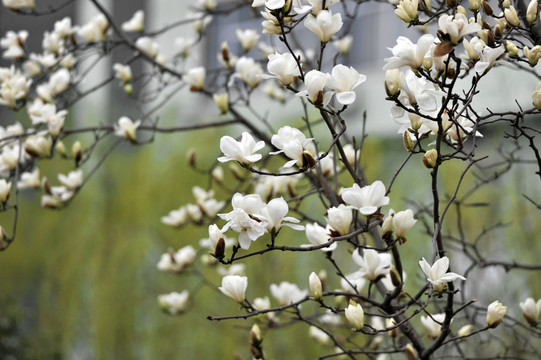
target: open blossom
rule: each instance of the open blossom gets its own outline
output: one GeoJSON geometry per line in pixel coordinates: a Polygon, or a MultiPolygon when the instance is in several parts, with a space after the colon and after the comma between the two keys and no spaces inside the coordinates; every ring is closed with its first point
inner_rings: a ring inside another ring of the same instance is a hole
{"type": "Polygon", "coordinates": [[[1,83],[0,88],[0,105],[5,105],[11,108],[16,108],[18,100],[22,100],[26,98],[30,87],[32,83],[32,79],[28,79],[18,70],[16,70],[13,66],[8,69],[0,69],[1,70],[5,70],[3,75],[0,75],[0,79],[1,83]]]}
{"type": "Polygon", "coordinates": [[[311,165],[310,163],[314,161],[315,153],[316,153],[315,146],[311,138],[306,138],[304,134],[298,129],[288,126],[284,126],[277,131],[279,132],[271,137],[271,142],[279,151],[270,153],[273,154],[278,154],[283,152],[288,158],[293,159],[286,163],[283,167],[287,168],[296,164],[297,166],[302,167],[306,165],[311,165]]]}
{"type": "Polygon", "coordinates": [[[417,69],[421,67],[426,56],[434,42],[435,38],[430,34],[425,34],[419,38],[419,39],[415,45],[408,38],[401,36],[397,38],[397,43],[393,48],[389,48],[393,55],[393,57],[384,59],[387,63],[383,69],[385,70],[407,66],[411,67],[413,69],[417,69]]]}
{"type": "Polygon", "coordinates": [[[451,42],[453,45],[459,44],[464,36],[472,33],[476,33],[481,30],[481,26],[477,22],[469,23],[468,18],[463,14],[457,12],[454,16],[446,14],[441,15],[438,20],[438,24],[441,32],[448,35],[451,42]]]}
{"type": "Polygon", "coordinates": [[[38,94],[43,100],[48,102],[52,102],[53,98],[67,90],[70,86],[71,80],[71,76],[69,70],[65,68],[62,68],[51,75],[47,83],[39,85],[36,90],[38,94]]]}
{"type": "MultiPolygon", "coordinates": [[[[318,224],[314,222],[313,224],[307,224],[305,228],[305,233],[308,240],[312,245],[321,245],[329,242],[330,238],[330,227],[324,228],[318,224]]],[[[321,251],[325,252],[332,251],[337,247],[337,243],[335,242],[327,247],[321,248],[321,251]]]]}
{"type": "Polygon", "coordinates": [[[258,31],[252,29],[240,30],[242,29],[237,29],[236,31],[236,35],[244,51],[247,52],[256,44],[260,37],[258,31]]]}
{"type": "Polygon", "coordinates": [[[408,231],[414,226],[417,221],[413,216],[413,210],[409,209],[395,213],[393,209],[389,209],[389,213],[382,226],[382,232],[384,233],[393,229],[397,238],[403,238],[408,231]]]}
{"type": "Polygon", "coordinates": [[[277,300],[280,305],[287,305],[299,301],[309,294],[306,290],[300,290],[296,284],[290,283],[286,281],[282,281],[279,285],[273,284],[270,285],[270,290],[273,297],[277,300]]]}
{"type": "Polygon", "coordinates": [[[220,141],[220,148],[225,156],[219,157],[217,161],[224,162],[235,160],[241,163],[249,164],[258,161],[262,158],[262,154],[255,154],[255,152],[261,149],[265,146],[264,142],[260,141],[256,143],[251,134],[243,131],[241,141],[237,141],[229,136],[223,136],[220,141]]]}
{"type": "Polygon", "coordinates": [[[188,219],[188,217],[187,212],[185,207],[181,207],[181,208],[174,210],[170,211],[167,216],[163,216],[161,217],[161,221],[163,224],[175,227],[179,227],[185,224],[188,219]]]}
{"type": "Polygon", "coordinates": [[[295,218],[286,216],[289,210],[287,202],[281,197],[273,199],[261,209],[260,214],[260,218],[264,219],[267,223],[267,231],[270,232],[274,229],[277,233],[281,228],[282,226],[286,226],[290,227],[295,230],[304,230],[304,226],[296,224],[301,221],[295,218]]]}
{"type": "MultiPolygon", "coordinates": [[[[475,123],[471,120],[461,115],[458,119],[451,119],[446,111],[442,115],[442,126],[446,135],[451,143],[456,143],[460,141],[464,141],[467,137],[473,134],[478,137],[484,137],[481,133],[476,130],[474,134],[475,123]]],[[[424,122],[425,127],[431,130],[433,134],[437,134],[438,128],[437,130],[438,125],[431,121],[429,122],[424,122]]]]}
{"type": "Polygon", "coordinates": [[[331,0],[325,1],[325,8],[323,8],[323,0],[307,0],[307,1],[311,6],[311,13],[315,15],[319,14],[322,10],[324,10],[333,5],[339,2],[339,0],[331,0]]]}
{"type": "Polygon", "coordinates": [[[282,85],[287,86],[291,84],[296,76],[300,76],[299,68],[295,59],[291,53],[285,53],[283,54],[276,53],[268,55],[268,59],[267,70],[272,75],[265,75],[267,74],[260,75],[265,79],[273,78],[277,78],[282,85]]]}
{"type": "Polygon", "coordinates": [[[344,235],[349,234],[352,221],[353,217],[351,209],[343,204],[341,204],[337,207],[332,207],[327,210],[327,221],[330,227],[340,235],[344,235]]]}
{"type": "Polygon", "coordinates": [[[142,10],[137,10],[133,15],[131,19],[126,22],[123,23],[121,27],[123,31],[130,32],[140,32],[143,30],[144,18],[144,11],[142,10]]]}
{"type": "Polygon", "coordinates": [[[205,81],[206,73],[206,71],[204,67],[196,67],[191,69],[185,74],[184,79],[191,87],[190,88],[191,91],[198,91],[202,89],[203,89],[205,81]]]}
{"type": "Polygon", "coordinates": [[[520,302],[520,307],[522,310],[524,317],[531,326],[536,326],[539,316],[541,312],[541,298],[537,302],[532,298],[527,298],[524,302],[520,302]]]}
{"type": "Polygon", "coordinates": [[[479,55],[479,61],[475,65],[475,70],[477,73],[482,75],[492,68],[496,60],[502,56],[505,52],[504,46],[500,46],[496,48],[491,48],[487,46],[482,51],[479,55]]]}
{"type": "Polygon", "coordinates": [[[109,27],[109,23],[106,17],[101,13],[94,17],[91,21],[81,27],[77,29],[77,35],[81,37],[85,40],[90,43],[101,42],[105,40],[107,30],[109,27]]]}
{"type": "Polygon", "coordinates": [[[347,67],[341,64],[334,66],[326,84],[326,85],[335,91],[335,97],[338,102],[343,105],[349,105],[355,101],[356,95],[354,89],[366,80],[366,76],[358,73],[353,67],[347,67]]]}
{"type": "Polygon", "coordinates": [[[341,194],[342,198],[347,204],[356,209],[362,214],[367,216],[375,213],[379,207],[387,205],[389,202],[389,198],[385,194],[385,185],[379,180],[371,184],[361,188],[358,184],[353,184],[352,188],[346,188],[342,189],[341,194]]]}
{"type": "Polygon", "coordinates": [[[223,294],[230,297],[238,303],[242,303],[245,299],[245,293],[247,288],[248,280],[246,276],[233,275],[229,275],[222,278],[222,286],[218,288],[223,294]]]}
{"type": "Polygon", "coordinates": [[[487,309],[487,314],[486,318],[487,326],[491,328],[495,328],[502,322],[507,310],[507,307],[502,305],[499,301],[496,300],[490,304],[487,309]]]}
{"type": "Polygon", "coordinates": [[[480,54],[485,47],[485,43],[482,40],[475,36],[469,41],[466,39],[464,39],[463,44],[464,48],[469,59],[473,61],[479,59],[480,54]]]}
{"type": "Polygon", "coordinates": [[[445,318],[445,314],[443,313],[439,313],[441,314],[437,314],[430,316],[421,316],[421,322],[425,328],[429,331],[429,337],[433,338],[437,338],[441,333],[441,325],[443,322],[445,318]]]}
{"type": "Polygon", "coordinates": [[[18,31],[20,32],[8,31],[6,34],[0,41],[0,47],[4,49],[3,58],[8,59],[15,59],[23,57],[25,52],[24,48],[24,44],[28,36],[28,31],[24,30],[18,31]]]}
{"type": "Polygon", "coordinates": [[[148,37],[141,37],[136,40],[136,41],[135,45],[137,49],[148,56],[152,58],[154,58],[158,55],[159,47],[158,43],[153,40],[152,38],[148,37]]]}
{"type": "MultiPolygon", "coordinates": [[[[418,78],[412,70],[408,69],[405,75],[401,74],[400,86],[401,92],[398,98],[403,105],[408,107],[413,106],[417,107],[421,112],[428,113],[437,110],[438,104],[438,97],[443,94],[443,92],[435,89],[433,84],[424,78],[418,78]]],[[[403,117],[405,113],[404,109],[394,105],[391,111],[393,117],[398,118],[403,117]]]]}
{"type": "Polygon", "coordinates": [[[194,248],[190,245],[189,245],[182,248],[175,252],[166,253],[162,254],[160,260],[157,265],[158,270],[162,271],[175,272],[180,272],[195,261],[196,256],[196,252],[194,248]]]}
{"type": "Polygon", "coordinates": [[[132,80],[132,73],[131,69],[129,65],[124,65],[119,63],[115,63],[113,66],[113,70],[115,71],[115,78],[121,80],[121,84],[124,85],[131,82],[132,80]]]}
{"type": "Polygon", "coordinates": [[[262,77],[263,71],[261,65],[252,58],[246,57],[240,57],[235,64],[236,76],[251,89],[255,88],[262,81],[262,77]]]}
{"type": "Polygon", "coordinates": [[[458,274],[451,272],[446,272],[449,268],[449,259],[445,256],[436,261],[431,267],[428,262],[423,257],[419,264],[421,268],[427,277],[427,279],[432,285],[435,291],[442,292],[445,288],[447,282],[451,282],[457,279],[466,280],[466,278],[458,274]]]}
{"type": "Polygon", "coordinates": [[[245,249],[249,249],[251,242],[256,240],[266,232],[266,222],[255,218],[255,215],[260,214],[264,206],[264,204],[259,196],[255,194],[247,195],[245,196],[237,192],[232,199],[233,210],[226,214],[218,214],[218,216],[227,222],[221,230],[223,232],[231,229],[239,234],[238,240],[241,248],[245,249]]]}
{"type": "Polygon", "coordinates": [[[40,187],[41,182],[40,181],[40,175],[39,168],[36,168],[30,172],[23,172],[21,175],[20,179],[17,183],[17,188],[20,189],[32,188],[36,189],[40,187]]]}
{"type": "Polygon", "coordinates": [[[341,28],[343,24],[341,14],[339,13],[333,15],[330,10],[322,10],[316,16],[310,15],[307,16],[304,24],[308,29],[316,34],[319,38],[321,42],[325,43],[329,41],[332,36],[338,32],[341,28]]]}
{"type": "Polygon", "coordinates": [[[364,287],[366,283],[366,278],[364,277],[365,273],[361,270],[359,270],[347,275],[343,278],[340,279],[340,285],[344,292],[355,294],[353,293],[359,293],[364,287]]]}
{"type": "MultiPolygon", "coordinates": [[[[338,50],[341,54],[347,54],[351,48],[351,46],[353,42],[353,36],[350,34],[347,35],[339,39],[333,41],[332,43],[338,50]]],[[[329,3],[327,0],[326,4],[329,3]]]]}
{"type": "Polygon", "coordinates": [[[328,75],[317,70],[312,70],[305,74],[304,78],[304,82],[306,89],[301,91],[296,94],[296,96],[304,96],[308,97],[309,101],[315,105],[327,105],[332,97],[333,93],[329,91],[325,93],[323,91],[325,86],[328,79],[328,75]]]}
{"type": "Polygon", "coordinates": [[[83,182],[83,170],[79,169],[75,171],[71,171],[67,176],[63,174],[58,174],[58,178],[61,183],[69,189],[71,190],[75,190],[81,186],[83,182]]]}
{"type": "Polygon", "coordinates": [[[176,292],[172,292],[168,294],[163,294],[158,296],[158,302],[161,308],[171,314],[175,315],[180,313],[186,309],[189,297],[189,293],[186,289],[180,293],[176,292]]]}
{"type": "Polygon", "coordinates": [[[114,124],[114,131],[116,136],[123,137],[133,142],[137,141],[136,140],[136,132],[137,128],[141,125],[141,120],[138,120],[134,123],[129,117],[123,116],[118,120],[118,124],[114,124]]]}
{"type": "Polygon", "coordinates": [[[364,249],[361,257],[359,250],[353,251],[352,258],[355,263],[361,267],[360,271],[362,271],[368,280],[374,281],[378,279],[379,277],[383,277],[390,272],[391,264],[391,255],[388,253],[379,253],[373,249],[364,249]]]}

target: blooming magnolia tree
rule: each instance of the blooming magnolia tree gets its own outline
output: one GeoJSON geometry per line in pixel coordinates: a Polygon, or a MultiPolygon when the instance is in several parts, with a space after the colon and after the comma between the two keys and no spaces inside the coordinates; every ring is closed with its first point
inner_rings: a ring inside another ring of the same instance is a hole
{"type": "MultiPolygon", "coordinates": [[[[201,0],[187,17],[160,29],[146,30],[143,11],[137,11],[128,22],[116,21],[98,0],[89,0],[99,13],[88,24],[73,24],[69,17],[55,22],[43,36],[42,53],[30,53],[25,47],[28,31],[8,32],[1,39],[2,56],[13,64],[0,70],[0,104],[20,114],[19,121],[0,129],[0,210],[13,213],[13,224],[3,224],[0,249],[6,251],[16,238],[19,193],[28,189],[41,192],[41,206],[51,209],[66,208],[102,162],[94,150],[104,146],[106,157],[121,143],[144,144],[157,133],[180,133],[190,130],[236,124],[215,146],[217,161],[208,169],[198,168],[194,154],[190,155],[190,167],[209,176],[209,188],[193,187],[194,204],[185,204],[161,218],[162,223],[179,229],[188,222],[208,229],[208,237],[200,241],[200,252],[192,244],[164,253],[156,266],[162,271],[204,277],[220,268],[221,283],[203,282],[231,299],[233,315],[225,307],[207,316],[210,321],[249,319],[252,328],[244,346],[254,359],[273,358],[273,348],[265,348],[264,336],[294,323],[305,323],[306,334],[325,346],[320,358],[430,359],[443,357],[532,359],[541,357],[538,322],[541,305],[538,288],[520,288],[521,299],[508,297],[515,290],[513,282],[483,278],[480,271],[503,269],[511,274],[528,275],[541,270],[541,263],[531,264],[490,249],[485,240],[503,229],[505,219],[478,218],[477,228],[467,228],[464,214],[473,206],[477,214],[492,206],[497,194],[483,192],[518,164],[529,170],[529,182],[538,190],[541,173],[538,118],[541,111],[541,84],[531,91],[533,100],[526,107],[513,103],[505,110],[477,105],[482,96],[481,85],[491,79],[497,68],[507,67],[536,79],[541,79],[537,64],[541,54],[541,27],[538,2],[432,1],[403,0],[388,5],[408,27],[409,35],[398,37],[385,62],[385,86],[390,113],[404,146],[405,160],[388,181],[366,177],[363,158],[364,136],[350,134],[344,117],[352,104],[362,102],[355,94],[367,77],[343,63],[355,37],[343,22],[355,20],[367,1],[268,0],[236,1],[201,0]],[[236,35],[243,52],[234,54],[225,41],[216,51],[221,67],[214,69],[189,65],[193,46],[203,41],[214,18],[252,6],[254,15],[263,19],[258,29],[238,29],[236,35]],[[70,106],[116,80],[128,96],[146,105],[150,94],[156,104],[146,109],[137,121],[124,116],[97,123],[76,124],[70,106]],[[321,263],[301,284],[288,281],[292,276],[275,268],[268,293],[254,293],[249,285],[259,279],[245,276],[247,262],[264,263],[271,252],[291,252],[297,257],[312,257],[321,263]],[[216,121],[165,128],[160,122],[159,111],[182,86],[216,103],[216,121]],[[402,175],[407,164],[422,161],[427,169],[417,177],[430,196],[411,204],[411,208],[392,209],[392,188],[410,180],[402,175]],[[107,79],[91,89],[81,90],[96,70],[90,55],[111,56],[120,48],[128,48],[133,56],[113,66],[107,79]],[[187,23],[193,24],[193,38],[178,37],[176,56],[164,57],[158,44],[160,37],[187,23]],[[254,104],[263,99],[270,108],[283,103],[299,108],[293,120],[266,117],[266,109],[254,104]],[[75,165],[72,172],[44,177],[39,165],[52,159],[62,159],[75,165]],[[498,298],[487,297],[479,283],[488,281],[501,292],[498,298]],[[302,36],[320,40],[314,50],[303,45],[302,36]],[[478,152],[484,143],[492,147],[487,156],[478,152]],[[131,71],[135,63],[146,64],[139,74],[131,71]],[[92,141],[81,139],[91,133],[92,141]]],[[[188,289],[159,296],[159,305],[172,316],[184,313],[196,295],[188,289]]],[[[31,16],[54,14],[31,1],[3,0],[4,9],[31,16]]],[[[541,210],[540,191],[520,189],[513,197],[532,212],[541,210]]]]}

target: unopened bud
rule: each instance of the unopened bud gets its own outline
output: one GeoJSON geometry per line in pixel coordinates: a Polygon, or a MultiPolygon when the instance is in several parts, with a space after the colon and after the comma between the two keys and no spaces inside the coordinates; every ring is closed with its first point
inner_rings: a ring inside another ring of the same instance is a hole
{"type": "Polygon", "coordinates": [[[71,149],[73,158],[75,159],[76,165],[81,160],[82,154],[82,147],[81,142],[77,140],[78,141],[74,142],[71,149]]]}
{"type": "Polygon", "coordinates": [[[196,154],[194,149],[189,149],[187,153],[187,159],[190,166],[195,167],[196,165],[196,154]]]}
{"type": "Polygon", "coordinates": [[[504,40],[503,42],[507,51],[509,56],[514,58],[518,56],[518,47],[512,42],[508,40],[504,40]]]}
{"type": "Polygon", "coordinates": [[[221,259],[224,257],[225,253],[225,242],[224,238],[221,238],[217,241],[214,253],[214,255],[217,259],[221,259]]]}
{"type": "Polygon", "coordinates": [[[226,114],[229,110],[229,97],[227,92],[219,94],[214,94],[213,97],[214,101],[221,113],[222,114],[226,114]]]}
{"type": "Polygon", "coordinates": [[[433,149],[431,149],[424,154],[423,158],[423,162],[426,168],[433,168],[436,166],[438,158],[438,154],[437,150],[433,149]]]}
{"type": "Polygon", "coordinates": [[[49,183],[46,177],[44,176],[42,179],[41,186],[44,192],[47,194],[51,195],[51,188],[49,183]]]}
{"type": "Polygon", "coordinates": [[[462,326],[458,331],[457,335],[460,337],[466,336],[470,334],[471,333],[473,329],[473,325],[471,324],[467,324],[469,325],[462,326]]]}
{"type": "Polygon", "coordinates": [[[396,326],[396,322],[391,318],[387,318],[386,321],[386,327],[389,328],[393,328],[388,332],[390,337],[392,338],[396,338],[398,335],[398,329],[396,326]]]}
{"type": "Polygon", "coordinates": [[[518,17],[518,15],[514,7],[510,5],[510,7],[505,9],[504,12],[504,16],[509,25],[513,27],[517,27],[520,26],[520,21],[518,17]]]}
{"type": "Polygon", "coordinates": [[[221,183],[222,182],[224,177],[224,173],[222,168],[218,166],[213,169],[211,174],[213,178],[217,183],[221,183]]]}
{"type": "Polygon", "coordinates": [[[131,83],[127,83],[129,84],[125,84],[123,87],[124,90],[127,95],[132,95],[133,93],[133,87],[131,83]]]}
{"type": "Polygon", "coordinates": [[[411,343],[408,343],[405,348],[405,352],[408,360],[417,360],[418,358],[418,354],[417,352],[411,343]]]}
{"type": "Polygon", "coordinates": [[[55,147],[56,153],[57,153],[62,156],[65,156],[66,152],[66,149],[64,143],[60,140],[58,141],[57,142],[55,147]]]}
{"type": "Polygon", "coordinates": [[[312,272],[309,277],[309,283],[311,292],[315,300],[317,300],[321,299],[322,295],[322,283],[320,279],[316,273],[312,272]]]}
{"type": "Polygon", "coordinates": [[[414,145],[412,140],[409,135],[407,131],[406,130],[403,134],[403,142],[405,147],[407,151],[412,151],[414,145]]]}
{"type": "Polygon", "coordinates": [[[493,10],[492,8],[487,1],[482,1],[482,8],[484,13],[488,16],[494,15],[493,14],[493,10]]]}
{"type": "Polygon", "coordinates": [[[468,14],[466,9],[463,6],[459,5],[458,7],[457,5],[457,9],[456,12],[459,13],[463,14],[466,18],[468,18],[468,14]]]}
{"type": "Polygon", "coordinates": [[[538,4],[538,0],[532,0],[529,4],[527,9],[526,16],[527,21],[531,24],[531,23],[535,22],[538,16],[539,9],[538,4]]]}
{"type": "Polygon", "coordinates": [[[386,92],[389,97],[393,97],[397,96],[399,92],[401,79],[399,70],[395,68],[396,69],[391,69],[386,71],[385,80],[385,88],[386,92]]]}
{"type": "Polygon", "coordinates": [[[481,8],[482,0],[469,0],[469,6],[470,10],[475,11],[479,10],[480,6],[481,8]]]}
{"type": "Polygon", "coordinates": [[[304,151],[302,156],[303,162],[303,167],[313,168],[316,164],[316,162],[311,153],[307,151],[304,151]]]}

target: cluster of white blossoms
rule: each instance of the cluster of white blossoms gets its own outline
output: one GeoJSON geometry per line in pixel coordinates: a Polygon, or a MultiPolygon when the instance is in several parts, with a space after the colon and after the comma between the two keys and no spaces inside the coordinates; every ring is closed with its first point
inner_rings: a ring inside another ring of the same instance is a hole
{"type": "MultiPolygon", "coordinates": [[[[472,290],[462,287],[467,278],[450,270],[450,258],[462,249],[472,263],[471,273],[463,263],[456,268],[472,282],[473,265],[485,267],[477,249],[449,230],[447,209],[468,203],[467,199],[456,200],[468,169],[481,161],[475,152],[484,125],[511,117],[512,130],[505,135],[518,141],[526,137],[541,168],[534,140],[538,130],[522,126],[525,119],[541,112],[541,82],[533,93],[530,108],[483,115],[475,102],[480,86],[501,63],[541,78],[536,67],[541,57],[541,47],[538,43],[539,7],[537,0],[532,0],[526,9],[514,8],[509,0],[498,1],[498,15],[487,1],[469,0],[469,10],[455,1],[437,2],[410,0],[389,1],[399,19],[425,33],[415,41],[400,35],[385,61],[385,88],[391,116],[398,126],[409,156],[392,178],[374,176],[364,168],[374,162],[363,151],[365,132],[357,133],[358,116],[342,117],[367,102],[356,91],[368,79],[347,61],[355,40],[349,32],[364,2],[341,0],[253,0],[251,12],[262,21],[258,28],[236,29],[229,43],[206,42],[206,51],[219,61],[213,69],[202,66],[196,54],[215,17],[236,11],[242,5],[206,0],[198,0],[181,21],[148,31],[142,9],[117,22],[96,0],[97,14],[84,24],[74,25],[69,17],[59,20],[41,37],[41,52],[29,51],[31,33],[26,30],[8,31],[0,37],[0,53],[11,65],[0,68],[0,105],[21,114],[14,123],[0,127],[0,211],[16,211],[19,189],[41,190],[41,206],[54,209],[66,207],[86,183],[83,168],[93,163],[100,142],[112,140],[111,152],[118,145],[141,145],[154,140],[156,134],[235,124],[218,142],[221,153],[207,170],[197,162],[195,152],[189,154],[189,166],[208,177],[207,187],[193,186],[194,201],[174,209],[160,219],[163,224],[178,229],[187,224],[204,227],[206,235],[160,255],[157,270],[203,277],[202,286],[211,286],[232,300],[258,322],[251,330],[250,347],[254,358],[261,358],[261,326],[275,327],[284,313],[308,324],[310,337],[324,346],[334,346],[334,356],[362,356],[363,347],[354,345],[353,331],[370,336],[369,351],[405,353],[409,359],[430,357],[441,347],[502,324],[508,309],[497,300],[464,316],[456,316],[472,304],[455,294],[472,290]],[[263,285],[268,292],[252,299],[247,295],[249,266],[240,262],[272,252],[312,253],[321,258],[298,269],[311,272],[305,285],[294,283],[292,273],[263,285]],[[73,104],[110,83],[120,87],[137,106],[114,120],[100,119],[94,124],[71,121],[73,104]],[[414,207],[396,211],[390,208],[393,183],[403,181],[402,170],[416,154],[430,170],[430,205],[417,200],[414,207]],[[199,122],[214,110],[218,120],[164,127],[157,112],[177,93],[204,99],[215,107],[197,117],[199,122]],[[453,194],[443,198],[439,165],[456,158],[468,164],[453,194]],[[117,48],[128,48],[133,55],[113,63],[102,83],[87,87],[101,58],[112,57],[117,48]],[[71,168],[50,176],[39,163],[50,159],[69,160],[71,168]],[[173,33],[182,29],[169,47],[160,42],[162,33],[173,33]],[[304,316],[308,300],[320,305],[320,312],[304,316]],[[410,274],[406,290],[406,270],[413,263],[419,276],[410,274]],[[402,248],[416,242],[416,252],[403,255],[402,248]],[[300,111],[285,115],[281,109],[297,104],[300,111]],[[204,276],[199,266],[215,270],[214,278],[204,276]],[[435,344],[433,349],[420,338],[425,335],[435,344]],[[456,323],[470,320],[455,333],[456,323]],[[182,26],[192,24],[192,35],[182,26]],[[443,200],[448,202],[442,214],[443,200]]],[[[158,296],[158,304],[167,314],[178,315],[197,305],[196,292],[189,289],[158,296]]],[[[526,323],[537,328],[541,302],[529,297],[519,304],[526,323]]],[[[4,7],[19,14],[42,15],[32,0],[3,0],[4,7]]],[[[9,236],[0,226],[0,251],[9,236]]],[[[218,153],[218,144],[207,146],[218,153]]]]}

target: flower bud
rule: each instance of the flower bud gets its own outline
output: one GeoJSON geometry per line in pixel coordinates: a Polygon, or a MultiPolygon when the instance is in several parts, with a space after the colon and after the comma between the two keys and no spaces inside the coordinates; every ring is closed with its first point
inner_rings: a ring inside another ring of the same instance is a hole
{"type": "Polygon", "coordinates": [[[224,177],[223,169],[222,168],[218,166],[213,169],[211,173],[212,177],[217,183],[221,183],[223,181],[224,177]]]}
{"type": "Polygon", "coordinates": [[[460,337],[466,336],[470,334],[471,333],[473,329],[473,325],[471,324],[467,324],[469,325],[462,326],[458,331],[457,335],[460,337]]]}
{"type": "Polygon", "coordinates": [[[527,9],[526,16],[527,21],[531,24],[531,23],[535,22],[538,16],[539,9],[538,8],[538,0],[532,0],[529,4],[527,9]]]}
{"type": "Polygon", "coordinates": [[[75,161],[77,164],[80,160],[82,156],[82,146],[80,141],[78,140],[74,142],[71,149],[72,155],[75,160],[75,161]]]}
{"type": "Polygon", "coordinates": [[[263,350],[261,346],[262,340],[261,331],[258,325],[254,324],[251,329],[250,332],[250,349],[254,359],[262,359],[263,357],[263,350]]]}
{"type": "Polygon", "coordinates": [[[412,140],[409,135],[407,131],[406,130],[403,134],[403,143],[407,151],[411,151],[412,150],[414,145],[412,140]]]}
{"type": "Polygon", "coordinates": [[[468,14],[466,10],[463,6],[459,5],[458,7],[457,5],[456,11],[457,13],[461,13],[462,14],[467,18],[468,18],[468,14]]]}
{"type": "Polygon", "coordinates": [[[11,183],[6,181],[5,179],[0,179],[0,203],[4,203],[8,200],[10,195],[11,183]]]}
{"type": "Polygon", "coordinates": [[[322,283],[320,279],[316,273],[312,272],[309,277],[309,283],[311,292],[315,300],[320,300],[322,296],[322,283]]]}
{"type": "Polygon", "coordinates": [[[520,306],[522,310],[524,317],[531,326],[536,326],[539,315],[541,311],[541,299],[535,302],[533,298],[527,298],[524,302],[520,302],[520,306]]]}
{"type": "Polygon", "coordinates": [[[133,87],[131,83],[130,83],[123,85],[124,92],[128,95],[132,95],[133,93],[133,87]]]}
{"type": "Polygon", "coordinates": [[[187,153],[186,157],[190,166],[195,167],[196,163],[196,153],[194,149],[192,148],[190,148],[187,153]]]}
{"type": "Polygon", "coordinates": [[[510,5],[510,7],[505,9],[504,12],[504,16],[509,25],[513,27],[517,27],[520,26],[520,21],[518,17],[518,15],[514,7],[510,5]]]}
{"type": "Polygon", "coordinates": [[[530,64],[531,67],[535,66],[538,62],[541,57],[541,46],[539,45],[535,45],[531,50],[526,46],[523,47],[523,51],[524,55],[528,60],[530,64]]]}
{"type": "Polygon", "coordinates": [[[478,11],[482,4],[482,0],[469,0],[469,9],[472,11],[478,11]]]}
{"type": "Polygon", "coordinates": [[[423,158],[423,162],[426,168],[433,168],[437,165],[438,154],[437,150],[433,149],[431,149],[424,154],[423,158]]]}
{"type": "Polygon", "coordinates": [[[487,1],[483,0],[482,3],[482,8],[484,13],[488,16],[494,15],[493,14],[493,10],[492,8],[487,1]]]}
{"type": "Polygon", "coordinates": [[[408,360],[417,360],[418,358],[418,354],[417,352],[411,343],[408,343],[405,348],[405,352],[408,360]]]}
{"type": "Polygon", "coordinates": [[[383,236],[389,233],[392,233],[393,227],[393,217],[394,213],[392,214],[390,213],[385,219],[382,224],[382,229],[381,231],[383,236]]]}
{"type": "Polygon", "coordinates": [[[497,327],[503,320],[505,313],[506,315],[507,307],[502,305],[499,301],[494,301],[488,306],[487,311],[487,315],[486,319],[488,327],[493,328],[497,327]]]}
{"type": "Polygon", "coordinates": [[[504,40],[503,42],[510,57],[516,58],[518,55],[518,47],[512,42],[508,40],[504,40]]]}
{"type": "Polygon", "coordinates": [[[401,79],[399,70],[395,68],[396,69],[390,69],[386,71],[385,80],[385,88],[387,95],[391,97],[395,97],[399,93],[400,89],[400,85],[401,79]]]}
{"type": "Polygon", "coordinates": [[[66,152],[66,149],[64,144],[60,139],[56,144],[55,149],[58,154],[62,156],[65,156],[66,152]]]}
{"type": "Polygon", "coordinates": [[[350,304],[345,310],[345,315],[349,323],[357,330],[361,330],[364,325],[364,312],[362,307],[360,304],[356,303],[352,300],[350,300],[350,304]]]}
{"type": "Polygon", "coordinates": [[[214,101],[221,113],[222,114],[226,114],[229,110],[229,98],[228,93],[223,93],[219,94],[214,94],[213,97],[214,101]]]}
{"type": "Polygon", "coordinates": [[[225,251],[225,242],[224,238],[221,238],[217,241],[214,253],[214,255],[217,259],[221,259],[224,257],[225,251]]]}
{"type": "Polygon", "coordinates": [[[541,83],[537,85],[536,90],[532,95],[532,102],[536,109],[541,110],[541,83]]]}

